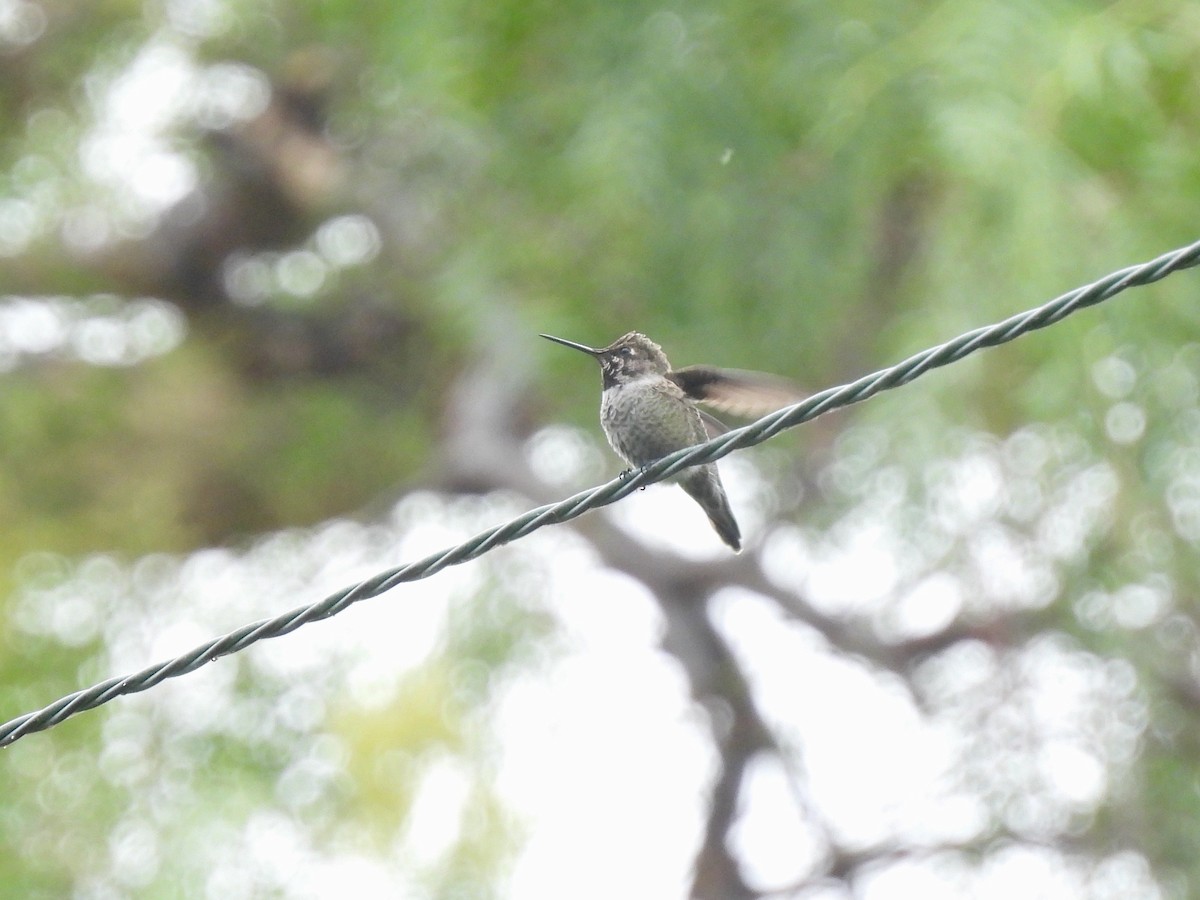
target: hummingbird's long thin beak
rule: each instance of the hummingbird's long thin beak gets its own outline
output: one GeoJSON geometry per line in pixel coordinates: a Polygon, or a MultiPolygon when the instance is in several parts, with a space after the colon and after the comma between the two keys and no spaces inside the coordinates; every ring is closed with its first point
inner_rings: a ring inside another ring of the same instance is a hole
{"type": "Polygon", "coordinates": [[[578,343],[547,334],[540,334],[539,336],[562,345],[572,348],[593,356],[597,356],[601,351],[597,349],[578,343]]]}

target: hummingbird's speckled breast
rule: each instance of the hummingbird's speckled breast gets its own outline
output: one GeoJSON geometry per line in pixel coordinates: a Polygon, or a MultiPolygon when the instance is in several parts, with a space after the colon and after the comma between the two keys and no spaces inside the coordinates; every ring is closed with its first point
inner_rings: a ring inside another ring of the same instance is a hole
{"type": "Polygon", "coordinates": [[[609,386],[602,392],[601,421],[604,432],[614,450],[632,466],[639,467],[680,449],[703,442],[707,436],[699,413],[676,386],[659,375],[649,375],[627,382],[609,386]]]}

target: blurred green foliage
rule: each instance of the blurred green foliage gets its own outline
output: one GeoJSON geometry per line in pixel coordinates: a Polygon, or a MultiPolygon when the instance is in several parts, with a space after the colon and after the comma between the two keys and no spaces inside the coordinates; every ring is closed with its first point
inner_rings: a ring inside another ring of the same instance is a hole
{"type": "MultiPolygon", "coordinates": [[[[175,236],[162,210],[138,214],[120,183],[103,180],[86,162],[112,86],[151,48],[172,47],[198,74],[234,62],[298,92],[319,81],[323,119],[317,135],[336,161],[337,186],[309,204],[290,198],[288,225],[306,236],[335,213],[363,211],[383,233],[379,255],[302,296],[271,285],[255,310],[281,314],[279,357],[289,358],[291,334],[363,300],[404,321],[392,349],[322,369],[312,356],[264,377],[243,330],[248,311],[197,300],[180,348],[124,369],[90,366],[63,353],[23,361],[0,374],[0,573],[0,708],[14,716],[110,671],[101,628],[74,647],[31,634],[15,620],[28,555],[180,553],[356,512],[435,471],[450,383],[487,345],[505,343],[556,387],[538,393],[536,417],[594,423],[595,375],[535,340],[541,330],[600,345],[633,328],[660,340],[677,364],[703,362],[773,371],[824,388],[1195,238],[1200,186],[1200,5],[1161,2],[783,3],[347,2],[78,3],[41,0],[42,29],[27,42],[0,35],[0,289],[5,294],[134,297],[172,283],[205,246],[179,242],[165,267],[146,262],[175,236]],[[105,234],[104,253],[69,236],[105,234]]],[[[887,460],[902,468],[961,451],[983,431],[1001,442],[1031,423],[1082,441],[1048,440],[1047,483],[1104,461],[1118,475],[1120,500],[1102,541],[1059,572],[1079,592],[1161,573],[1193,621],[1195,539],[1166,498],[1172,486],[1187,493],[1197,426],[1195,281],[1185,274],[870,404],[851,420],[885,432],[887,460]],[[1148,424],[1140,441],[1113,441],[1106,416],[1124,398],[1138,403],[1148,424]],[[1095,366],[1124,360],[1136,377],[1120,397],[1097,388],[1095,366]]],[[[478,758],[487,751],[474,710],[490,696],[487,678],[466,691],[461,679],[521,662],[542,626],[524,607],[499,603],[484,630],[458,620],[448,654],[398,687],[388,718],[368,709],[330,717],[345,746],[349,784],[332,805],[382,842],[404,823],[414,781],[374,762],[381,746],[478,758]]],[[[4,754],[8,798],[0,810],[0,882],[23,896],[67,895],[121,856],[98,849],[137,804],[138,784],[89,777],[102,719],[91,716],[4,754]]],[[[1152,698],[1156,719],[1188,723],[1147,734],[1144,754],[1101,818],[1116,834],[1138,822],[1153,864],[1200,883],[1194,836],[1197,725],[1183,698],[1166,691],[1152,698]]],[[[301,728],[270,755],[232,740],[189,752],[219,773],[179,774],[189,793],[165,843],[198,840],[277,800],[271,782],[307,737],[301,728]]],[[[425,874],[429,896],[482,896],[516,845],[489,784],[486,760],[469,779],[481,815],[445,870],[425,874]]],[[[221,149],[184,90],[158,138],[213,182],[243,174],[244,155],[221,149]]],[[[1052,621],[1101,654],[1119,651],[1159,675],[1158,637],[1136,629],[1088,629],[1063,607],[1052,621]]],[[[132,893],[177,896],[198,872],[167,860],[151,884],[125,884],[132,893]]],[[[854,499],[831,489],[810,514],[820,522],[854,499]]],[[[912,479],[908,516],[921,521],[930,487],[912,479]]],[[[250,253],[283,253],[299,242],[273,234],[250,253]]],[[[167,745],[146,750],[147,766],[171,767],[167,745]]],[[[815,469],[838,450],[821,446],[807,465],[815,469]]],[[[245,687],[245,705],[265,704],[256,687],[245,687]]]]}

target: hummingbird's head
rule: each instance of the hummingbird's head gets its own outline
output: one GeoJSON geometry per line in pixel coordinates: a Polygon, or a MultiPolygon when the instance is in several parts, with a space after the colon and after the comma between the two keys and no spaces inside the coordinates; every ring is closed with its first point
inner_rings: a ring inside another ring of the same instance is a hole
{"type": "Polygon", "coordinates": [[[639,332],[629,332],[605,348],[597,349],[546,334],[540,336],[593,356],[601,366],[604,388],[630,382],[645,376],[665,376],[670,369],[670,365],[661,347],[639,332]]]}

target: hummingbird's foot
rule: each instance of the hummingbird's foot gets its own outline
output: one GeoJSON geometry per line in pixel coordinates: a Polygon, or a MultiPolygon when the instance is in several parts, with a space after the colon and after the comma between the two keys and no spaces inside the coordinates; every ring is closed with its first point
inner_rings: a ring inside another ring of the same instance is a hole
{"type": "MultiPolygon", "coordinates": [[[[636,468],[631,467],[624,470],[620,473],[619,478],[623,481],[627,480],[632,477],[645,471],[648,465],[644,465],[636,468]]],[[[639,490],[644,491],[649,485],[640,485],[639,490]]]]}

